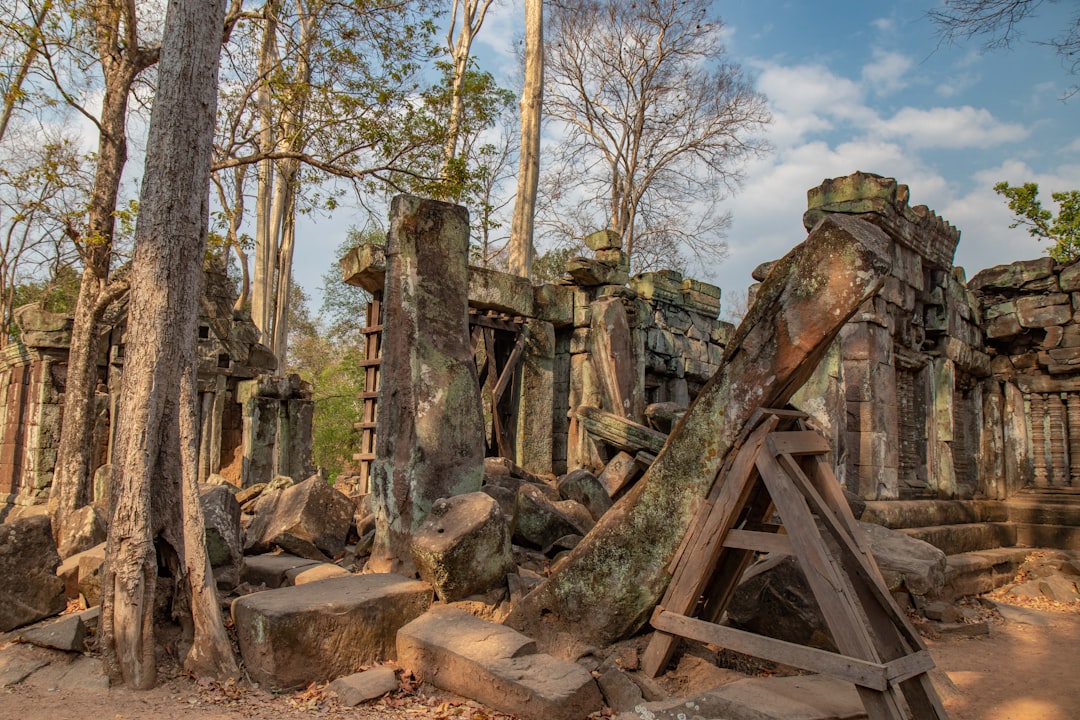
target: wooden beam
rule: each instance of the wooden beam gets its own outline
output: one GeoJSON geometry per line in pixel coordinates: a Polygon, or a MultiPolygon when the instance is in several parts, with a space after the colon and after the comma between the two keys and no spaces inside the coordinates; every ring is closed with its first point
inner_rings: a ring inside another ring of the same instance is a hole
{"type": "Polygon", "coordinates": [[[889,681],[889,668],[885,665],[763,636],[753,633],[719,625],[665,611],[661,605],[650,620],[654,628],[680,636],[782,664],[832,676],[879,692],[887,689],[889,681]]]}

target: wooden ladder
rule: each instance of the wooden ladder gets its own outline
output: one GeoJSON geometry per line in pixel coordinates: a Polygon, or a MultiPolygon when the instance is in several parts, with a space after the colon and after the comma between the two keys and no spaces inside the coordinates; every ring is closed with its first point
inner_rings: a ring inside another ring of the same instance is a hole
{"type": "Polygon", "coordinates": [[[759,410],[747,425],[740,448],[723,467],[702,509],[698,513],[672,564],[672,581],[650,621],[656,631],[643,657],[643,670],[653,678],[666,668],[679,637],[708,643],[771,661],[832,676],[854,683],[870,720],[944,720],[948,717],[927,675],[934,664],[919,635],[891,597],[827,459],[828,440],[808,427],[805,414],[783,410],[759,410]],[[839,651],[834,653],[779,640],[718,624],[746,567],[759,551],[793,555],[800,564],[839,651]]]}

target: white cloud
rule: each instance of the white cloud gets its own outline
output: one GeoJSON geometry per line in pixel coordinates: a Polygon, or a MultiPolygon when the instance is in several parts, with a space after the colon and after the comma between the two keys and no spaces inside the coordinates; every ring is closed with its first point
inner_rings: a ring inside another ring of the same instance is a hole
{"type": "Polygon", "coordinates": [[[906,107],[897,112],[892,118],[882,121],[877,129],[887,136],[905,138],[913,148],[986,148],[1004,143],[1021,141],[1028,137],[1029,130],[1020,124],[1000,122],[986,109],[963,106],[959,107],[942,107],[925,109],[906,107]]]}
{"type": "Polygon", "coordinates": [[[870,85],[875,94],[882,95],[892,93],[904,88],[908,85],[907,75],[913,64],[911,58],[903,54],[875,49],[873,53],[874,60],[863,68],[862,73],[863,81],[870,85]]]}
{"type": "Polygon", "coordinates": [[[874,28],[881,32],[886,33],[894,32],[896,28],[896,22],[894,18],[880,18],[875,20],[871,23],[874,28]]]}

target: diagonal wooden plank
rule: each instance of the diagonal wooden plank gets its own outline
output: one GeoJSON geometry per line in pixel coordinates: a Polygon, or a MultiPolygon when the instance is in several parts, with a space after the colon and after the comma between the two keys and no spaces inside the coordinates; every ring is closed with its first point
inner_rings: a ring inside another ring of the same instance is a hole
{"type": "MultiPolygon", "coordinates": [[[[840,545],[840,562],[849,579],[867,619],[876,648],[884,660],[898,662],[913,654],[926,653],[925,645],[905,614],[899,609],[885,586],[875,561],[829,465],[820,458],[802,458],[811,467],[813,479],[804,473],[799,463],[789,455],[782,455],[777,459],[787,471],[793,483],[840,545]]],[[[916,718],[946,718],[947,714],[928,676],[919,674],[910,678],[896,679],[895,684],[916,718]]]]}
{"type": "MultiPolygon", "coordinates": [[[[686,541],[686,550],[675,568],[661,604],[677,614],[688,614],[696,604],[716,565],[726,534],[733,526],[744,506],[755,481],[755,460],[767,436],[779,421],[773,417],[766,420],[753,431],[735,458],[728,473],[716,482],[720,489],[714,504],[706,503],[700,513],[704,518],[695,537],[686,541]]],[[[662,671],[669,661],[677,639],[666,633],[656,632],[642,657],[642,669],[649,677],[654,677],[662,671]]]]}
{"type": "MultiPolygon", "coordinates": [[[[774,456],[765,452],[757,454],[757,467],[796,550],[796,555],[832,636],[842,654],[881,665],[881,658],[870,632],[857,595],[845,576],[837,560],[833,558],[819,533],[806,500],[774,456]]],[[[894,692],[880,692],[858,686],[859,694],[870,720],[908,720],[911,716],[907,713],[903,699],[894,692]]]]}

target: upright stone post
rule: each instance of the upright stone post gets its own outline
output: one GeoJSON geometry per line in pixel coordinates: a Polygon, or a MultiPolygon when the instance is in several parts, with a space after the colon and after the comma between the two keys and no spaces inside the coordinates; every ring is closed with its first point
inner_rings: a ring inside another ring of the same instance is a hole
{"type": "Polygon", "coordinates": [[[372,502],[376,520],[376,535],[367,570],[377,572],[396,572],[411,576],[415,571],[408,549],[409,538],[427,516],[435,500],[479,490],[482,481],[484,432],[478,381],[468,335],[468,213],[463,207],[401,195],[392,200],[385,274],[383,350],[377,423],[379,428],[372,471],[372,502]]]}

